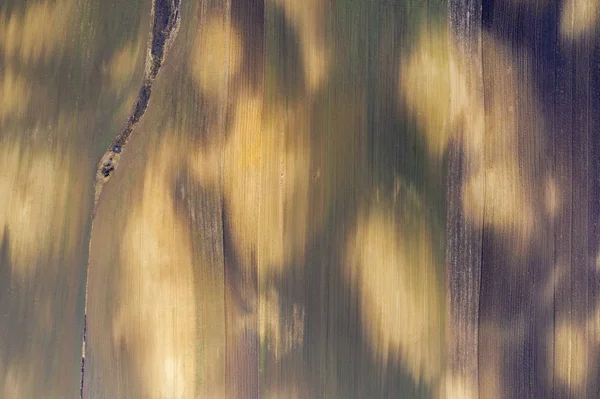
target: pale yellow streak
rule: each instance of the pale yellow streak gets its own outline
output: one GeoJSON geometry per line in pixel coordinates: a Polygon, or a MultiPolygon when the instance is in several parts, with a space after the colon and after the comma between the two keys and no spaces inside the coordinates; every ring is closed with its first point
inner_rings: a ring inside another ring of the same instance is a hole
{"type": "MultiPolygon", "coordinates": [[[[60,254],[60,250],[63,244],[71,244],[75,242],[63,242],[63,238],[70,235],[55,234],[67,228],[67,220],[69,187],[73,184],[71,170],[74,166],[67,151],[63,153],[60,148],[52,148],[51,144],[44,149],[36,149],[18,140],[0,143],[0,217],[0,241],[3,237],[6,225],[10,236],[10,258],[13,271],[19,276],[26,277],[35,271],[36,266],[41,260],[46,263],[60,254]]],[[[50,131],[44,129],[40,134],[51,135],[50,131]]]]}
{"type": "Polygon", "coordinates": [[[527,241],[535,228],[533,205],[521,182],[520,172],[512,165],[495,165],[474,175],[464,185],[463,198],[465,206],[464,210],[478,226],[483,222],[505,233],[514,234],[527,241]],[[485,220],[481,218],[485,209],[485,220]]]}
{"type": "Polygon", "coordinates": [[[560,191],[556,183],[554,178],[548,177],[545,184],[545,203],[547,213],[551,218],[556,216],[562,201],[561,202],[561,198],[560,191]]]}
{"type": "MultiPolygon", "coordinates": [[[[263,99],[258,95],[241,94],[235,103],[233,121],[223,153],[223,180],[226,205],[231,231],[240,259],[247,265],[255,257],[262,272],[279,272],[292,257],[303,253],[307,233],[309,168],[308,133],[306,122],[306,112],[303,107],[290,104],[288,109],[278,105],[267,116],[263,112],[263,99]]],[[[217,148],[199,149],[191,164],[197,178],[207,186],[217,178],[219,152],[217,148]]]]}
{"type": "Polygon", "coordinates": [[[447,374],[442,381],[442,385],[440,391],[439,399],[475,399],[479,396],[469,388],[465,380],[461,378],[457,375],[453,375],[447,374]]]}
{"type": "Polygon", "coordinates": [[[196,371],[196,312],[194,292],[194,280],[190,238],[186,223],[178,219],[174,212],[174,205],[171,197],[173,156],[176,150],[170,142],[164,141],[150,159],[145,171],[141,200],[127,218],[121,249],[121,280],[119,284],[119,295],[121,306],[118,310],[113,329],[113,338],[116,348],[123,344],[131,355],[134,366],[144,384],[143,396],[149,398],[180,397],[195,397],[196,371]]]}
{"type": "Polygon", "coordinates": [[[302,347],[304,332],[304,308],[299,305],[294,305],[293,310],[292,317],[287,320],[281,315],[279,297],[276,289],[272,289],[261,295],[259,318],[260,334],[260,340],[267,348],[269,352],[277,360],[294,350],[302,347]]]}
{"type": "Polygon", "coordinates": [[[562,319],[556,322],[554,341],[549,339],[550,351],[554,350],[554,375],[558,383],[562,384],[577,396],[587,379],[590,368],[589,362],[594,360],[590,352],[590,348],[587,343],[585,329],[572,320],[562,319]]]}
{"type": "Polygon", "coordinates": [[[267,389],[264,397],[268,399],[302,399],[310,397],[308,392],[295,384],[288,383],[283,386],[278,386],[275,388],[267,389]]]}
{"type": "Polygon", "coordinates": [[[588,36],[592,36],[596,30],[599,21],[600,13],[600,1],[596,0],[565,0],[562,6],[560,25],[560,32],[564,39],[575,40],[588,36]]]}
{"type": "Polygon", "coordinates": [[[423,24],[420,36],[412,51],[403,55],[400,68],[400,84],[399,89],[400,97],[404,102],[412,115],[416,120],[420,131],[424,136],[430,154],[439,159],[444,153],[452,132],[457,126],[459,118],[472,103],[472,89],[467,80],[464,69],[461,65],[461,61],[452,42],[452,38],[444,28],[423,24]]]}
{"type": "Polygon", "coordinates": [[[8,67],[0,78],[0,124],[10,117],[14,117],[19,118],[23,116],[31,99],[31,92],[32,88],[30,83],[20,75],[15,73],[8,67]]]}
{"type": "Polygon", "coordinates": [[[0,49],[9,57],[17,56],[25,62],[48,61],[61,55],[69,43],[68,32],[73,26],[76,8],[76,2],[72,0],[61,0],[53,1],[49,0],[40,2],[32,2],[25,10],[24,14],[14,12],[7,16],[4,12],[0,15],[0,49]]]}
{"type": "Polygon", "coordinates": [[[405,224],[400,223],[391,209],[377,205],[366,213],[359,216],[356,229],[347,247],[346,275],[358,289],[363,325],[371,346],[378,357],[383,361],[398,356],[416,383],[422,381],[436,386],[441,373],[443,358],[443,310],[442,297],[443,287],[437,273],[430,233],[422,214],[412,206],[404,207],[407,214],[401,216],[402,220],[414,220],[405,224]]]}
{"type": "Polygon", "coordinates": [[[119,50],[113,55],[108,63],[102,66],[102,73],[109,78],[109,84],[111,89],[117,91],[124,89],[126,85],[130,83],[134,73],[136,64],[137,63],[141,47],[139,41],[131,41],[119,50]]]}
{"type": "Polygon", "coordinates": [[[2,388],[2,393],[4,398],[17,398],[24,397],[31,394],[31,387],[34,386],[34,374],[31,370],[30,365],[25,366],[23,361],[19,362],[15,361],[8,365],[4,374],[4,380],[0,380],[2,388]]]}
{"type": "Polygon", "coordinates": [[[300,50],[304,69],[305,81],[311,93],[317,91],[325,82],[328,74],[330,62],[330,56],[328,46],[323,34],[324,30],[326,13],[325,15],[327,1],[321,0],[271,0],[276,4],[281,7],[287,20],[294,29],[298,35],[300,43],[300,50]]]}
{"type": "Polygon", "coordinates": [[[588,316],[586,320],[581,322],[565,317],[557,320],[554,331],[554,336],[549,335],[548,344],[550,349],[554,349],[554,369],[550,371],[550,378],[554,377],[559,383],[569,390],[574,397],[582,396],[588,380],[595,375],[600,346],[600,306],[597,306],[595,311],[588,316]]]}
{"type": "Polygon", "coordinates": [[[189,61],[193,79],[203,92],[213,98],[221,98],[226,91],[228,82],[237,74],[241,67],[243,56],[241,33],[220,15],[208,17],[208,20],[200,24],[193,43],[192,53],[189,61]]]}
{"type": "Polygon", "coordinates": [[[224,187],[232,223],[232,232],[243,258],[249,261],[252,252],[256,253],[261,271],[276,270],[284,266],[292,255],[304,249],[306,234],[306,221],[308,213],[308,189],[309,155],[306,144],[307,132],[303,109],[293,109],[277,108],[272,115],[263,115],[263,106],[261,97],[247,97],[243,95],[238,98],[232,130],[224,152],[224,187]]]}

